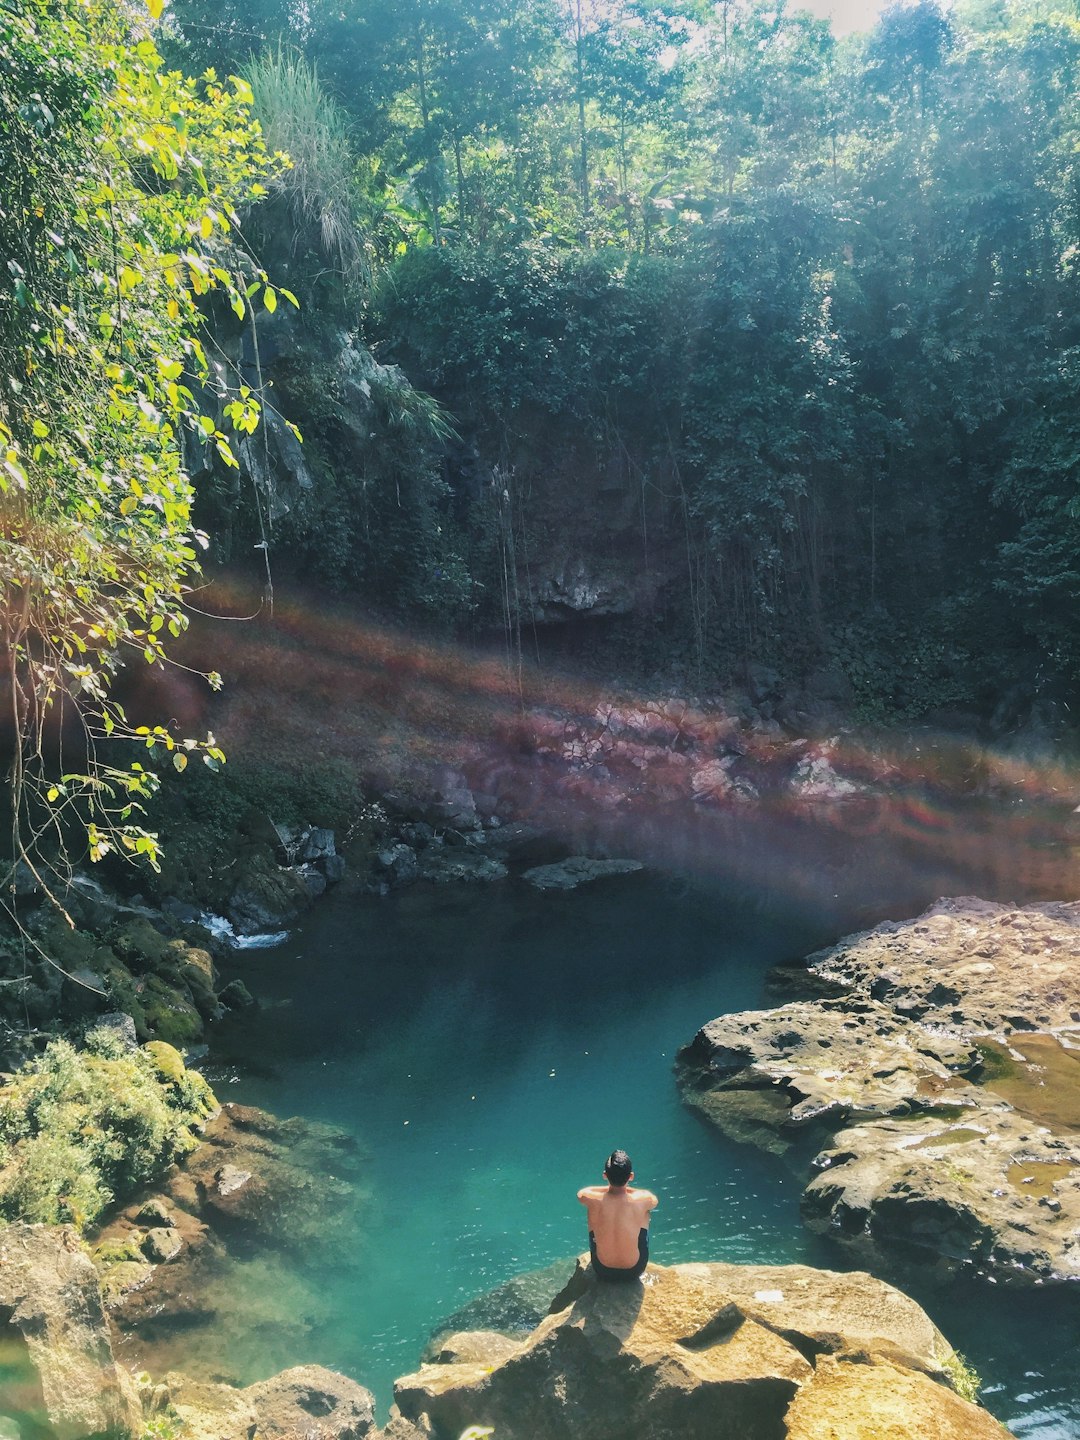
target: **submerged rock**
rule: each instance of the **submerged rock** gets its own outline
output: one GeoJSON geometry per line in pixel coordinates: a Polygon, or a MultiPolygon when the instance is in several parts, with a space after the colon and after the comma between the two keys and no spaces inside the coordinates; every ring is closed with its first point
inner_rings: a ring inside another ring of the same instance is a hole
{"type": "Polygon", "coordinates": [[[213,1323],[223,1293],[221,1282],[234,1254],[302,1249],[328,1253],[335,1247],[348,1248],[359,1197],[356,1183],[363,1161],[353,1138],[336,1127],[297,1119],[282,1120],[253,1107],[226,1104],[207,1126],[203,1142],[167,1179],[159,1195],[133,1203],[101,1230],[95,1252],[112,1315],[125,1330],[154,1341],[174,1326],[194,1327],[213,1323]]]}
{"type": "Polygon", "coordinates": [[[453,1363],[428,1365],[395,1384],[399,1433],[456,1437],[469,1425],[493,1426],[500,1440],[607,1440],[614,1431],[633,1440],[859,1440],[888,1435],[894,1440],[921,1440],[933,1434],[970,1440],[999,1440],[1007,1434],[992,1418],[949,1388],[951,1348],[919,1306],[898,1290],[866,1274],[836,1274],[800,1266],[764,1267],[700,1264],[648,1268],[644,1283],[620,1287],[596,1284],[583,1256],[574,1277],[530,1336],[508,1353],[503,1341],[486,1349],[484,1336],[456,1337],[453,1363]]]}
{"type": "Polygon", "coordinates": [[[871,1260],[882,1251],[924,1263],[941,1261],[1015,1284],[1080,1280],[1080,905],[1050,904],[1019,909],[972,899],[944,900],[913,921],[880,925],[809,957],[804,974],[828,999],[721,1017],[705,1026],[678,1057],[677,1071],[685,1100],[729,1135],[780,1153],[804,1140],[819,1150],[802,1206],[807,1223],[871,1260]]]}
{"type": "Polygon", "coordinates": [[[560,862],[534,867],[525,871],[522,878],[539,890],[569,890],[598,879],[634,873],[644,868],[642,862],[629,859],[596,859],[585,857],[572,857],[560,862]]]}
{"type": "Polygon", "coordinates": [[[570,1257],[538,1270],[517,1275],[463,1306],[446,1318],[435,1332],[424,1354],[426,1358],[440,1350],[450,1337],[481,1331],[503,1334],[520,1334],[532,1330],[548,1312],[554,1298],[564,1290],[576,1267],[576,1257],[570,1257]]]}

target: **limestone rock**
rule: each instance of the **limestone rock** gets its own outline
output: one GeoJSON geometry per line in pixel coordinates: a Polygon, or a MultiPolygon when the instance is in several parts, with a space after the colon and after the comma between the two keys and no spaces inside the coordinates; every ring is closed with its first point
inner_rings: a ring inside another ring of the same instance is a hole
{"type": "MultiPolygon", "coordinates": [[[[780,1440],[788,1434],[814,1435],[813,1430],[789,1431],[787,1418],[803,1395],[826,1383],[843,1385],[846,1409],[862,1425],[868,1408],[853,1398],[863,1375],[886,1404],[891,1374],[918,1396],[921,1416],[933,1418],[936,1398],[943,1416],[968,1418],[972,1438],[1002,1434],[979,1410],[949,1391],[944,1368],[952,1350],[921,1309],[901,1292],[865,1274],[842,1275],[801,1267],[743,1267],[719,1264],[649,1267],[643,1284],[619,1287],[596,1284],[583,1256],[575,1275],[532,1334],[507,1354],[479,1335],[455,1342],[463,1358],[451,1364],[431,1364],[397,1382],[395,1396],[403,1423],[430,1424],[437,1436],[456,1436],[471,1423],[494,1427],[501,1440],[607,1440],[614,1427],[629,1440],[780,1440]]],[[[871,1432],[837,1424],[831,1440],[854,1440],[871,1432]]],[[[803,1407],[810,1425],[816,1414],[808,1401],[803,1407]]]]}
{"type": "Polygon", "coordinates": [[[969,897],[941,899],[916,919],[879,925],[873,930],[852,935],[809,957],[805,964],[813,974],[854,995],[872,995],[911,1018],[926,1019],[960,1034],[999,1033],[1004,1029],[1076,1032],[1080,1040],[1080,903],[1043,903],[1020,908],[969,897]]]}
{"type": "Polygon", "coordinates": [[[691,1044],[679,1052],[678,1071],[686,1099],[735,1139],[754,1141],[775,1152],[785,1151],[803,1130],[815,1125],[837,1126],[849,1117],[904,1113],[948,1088],[954,1073],[974,1070],[980,1055],[973,1045],[944,1039],[933,1047],[922,1033],[876,1001],[796,1002],[774,1010],[722,1016],[703,1027],[691,1044]]]}
{"type": "Polygon", "coordinates": [[[802,1206],[807,1223],[874,1261],[884,1251],[914,1261],[939,1260],[1011,1283],[1062,1283],[1080,1278],[1080,904],[1044,904],[1022,909],[965,898],[940,901],[915,920],[880,925],[809,957],[803,973],[828,999],[721,1017],[705,1026],[679,1056],[677,1070],[686,1100],[732,1137],[781,1153],[805,1138],[819,1151],[802,1206]]]}
{"type": "Polygon", "coordinates": [[[373,1398],[370,1392],[351,1379],[316,1365],[293,1367],[269,1379],[246,1388],[242,1393],[255,1409],[259,1434],[267,1440],[362,1440],[374,1426],[373,1398]]]}
{"type": "Polygon", "coordinates": [[[1055,1137],[1003,1104],[989,1106],[974,1091],[976,1103],[956,1119],[925,1114],[842,1129],[815,1162],[818,1172],[803,1196],[803,1216],[812,1229],[837,1237],[871,1261],[887,1249],[924,1262],[938,1259],[1007,1281],[1073,1282],[1080,1278],[1080,1136],[1055,1137]]]}
{"type": "Polygon", "coordinates": [[[566,860],[552,864],[534,867],[525,871],[523,878],[538,890],[569,890],[598,879],[638,872],[644,868],[641,862],[628,859],[596,859],[585,857],[572,857],[566,860]]]}
{"type": "Polygon", "coordinates": [[[49,1430],[56,1440],[83,1440],[89,1436],[124,1436],[136,1425],[140,1411],[128,1375],[114,1363],[95,1269],[71,1228],[14,1223],[0,1231],[0,1318],[20,1333],[39,1382],[49,1430]]]}
{"type": "Polygon", "coordinates": [[[869,1365],[847,1365],[825,1356],[818,1363],[813,1381],[800,1390],[787,1413],[787,1440],[929,1440],[1005,1440],[1010,1433],[991,1416],[921,1374],[904,1371],[887,1362],[877,1361],[869,1365]]]}
{"type": "Polygon", "coordinates": [[[256,1433],[265,1440],[361,1440],[373,1430],[373,1397],[365,1388],[344,1376],[315,1365],[290,1368],[269,1379],[241,1389],[218,1383],[197,1380],[171,1372],[164,1381],[169,1402],[182,1423],[184,1440],[248,1440],[256,1433]]]}

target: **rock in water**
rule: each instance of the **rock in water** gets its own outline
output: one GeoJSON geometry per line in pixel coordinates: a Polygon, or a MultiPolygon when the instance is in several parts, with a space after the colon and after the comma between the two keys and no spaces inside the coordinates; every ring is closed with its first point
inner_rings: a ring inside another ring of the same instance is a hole
{"type": "Polygon", "coordinates": [[[96,1272],[72,1228],[15,1223],[0,1231],[0,1317],[22,1335],[31,1364],[39,1380],[50,1434],[57,1440],[83,1440],[90,1436],[121,1436],[135,1431],[141,1413],[128,1375],[114,1363],[96,1272]]]}
{"type": "Polygon", "coordinates": [[[677,1069],[685,1100],[732,1137],[783,1153],[801,1140],[819,1150],[802,1204],[805,1222],[873,1262],[885,1249],[910,1261],[942,1262],[1013,1284],[1076,1282],[1080,1271],[1080,904],[1043,904],[1020,909],[967,898],[940,901],[916,920],[880,925],[809,957],[804,975],[831,999],[790,1003],[774,1010],[723,1016],[709,1023],[679,1055],[677,1069]]]}
{"type": "Polygon", "coordinates": [[[569,890],[598,879],[638,872],[644,868],[640,861],[625,859],[594,859],[586,857],[572,857],[561,862],[531,868],[525,871],[523,877],[528,883],[541,890],[569,890]]]}
{"type": "Polygon", "coordinates": [[[896,1289],[865,1274],[839,1274],[802,1267],[744,1267],[720,1264],[649,1267],[644,1284],[608,1287],[594,1281],[584,1258],[549,1315],[517,1349],[484,1352],[482,1336],[456,1338],[455,1353],[474,1357],[457,1363],[427,1365],[395,1386],[401,1434],[408,1422],[454,1437],[470,1425],[494,1426],[498,1440],[607,1440],[615,1433],[629,1440],[878,1440],[927,1440],[1000,1440],[1008,1433],[981,1409],[955,1395],[946,1376],[953,1351],[920,1307],[896,1289]]]}

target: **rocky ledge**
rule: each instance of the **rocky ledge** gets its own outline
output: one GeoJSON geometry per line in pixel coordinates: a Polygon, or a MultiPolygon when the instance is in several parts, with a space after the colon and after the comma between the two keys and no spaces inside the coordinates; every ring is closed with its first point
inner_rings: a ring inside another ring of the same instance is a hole
{"type": "Polygon", "coordinates": [[[1064,1283],[1080,1276],[1080,904],[1047,904],[1016,908],[965,898],[940,901],[919,918],[856,934],[774,975],[775,984],[819,997],[713,1020],[680,1053],[676,1067],[685,1100],[728,1135],[789,1156],[813,1172],[802,1201],[805,1221],[873,1262],[887,1256],[964,1268],[1003,1282],[1064,1283]]]}
{"type": "Polygon", "coordinates": [[[802,1267],[747,1267],[709,1263],[650,1268],[640,1286],[601,1286],[594,1281],[583,1256],[572,1278],[533,1333],[517,1343],[490,1332],[453,1336],[439,1350],[448,1363],[432,1363],[396,1383],[397,1414],[385,1433],[396,1440],[455,1440],[469,1425],[492,1426],[500,1440],[607,1440],[613,1432],[634,1440],[869,1440],[887,1435],[893,1440],[999,1440],[1009,1432],[951,1387],[957,1357],[923,1311],[903,1293],[864,1273],[839,1274],[802,1267]]]}
{"type": "Polygon", "coordinates": [[[298,1366],[246,1388],[176,1373],[133,1380],[115,1359],[95,1271],[71,1228],[14,1224],[0,1235],[0,1356],[21,1346],[22,1389],[7,1398],[34,1431],[69,1440],[167,1433],[185,1440],[422,1440],[455,1440],[471,1427],[495,1427],[499,1440],[607,1440],[613,1428],[631,1440],[892,1440],[1002,1440],[1009,1432],[960,1394],[971,1374],[919,1306],[898,1290],[866,1274],[838,1274],[797,1266],[756,1268],[713,1263],[650,1268],[641,1285],[598,1286],[584,1257],[529,1336],[483,1331],[445,1336],[433,1352],[438,1360],[397,1382],[395,1408],[385,1431],[375,1429],[371,1394],[353,1380],[315,1365],[298,1366]]]}

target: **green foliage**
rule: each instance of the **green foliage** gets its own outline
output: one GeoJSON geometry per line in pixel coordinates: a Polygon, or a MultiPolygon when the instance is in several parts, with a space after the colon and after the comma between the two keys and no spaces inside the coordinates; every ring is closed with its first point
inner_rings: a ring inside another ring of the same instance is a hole
{"type": "Polygon", "coordinates": [[[191,488],[181,463],[181,436],[197,432],[233,464],[231,439],[257,423],[258,409],[246,391],[225,430],[200,411],[193,388],[210,370],[200,335],[203,297],[218,291],[240,317],[263,282],[235,246],[239,207],[261,194],[270,163],[249,114],[250,88],[208,72],[197,83],[165,70],[146,26],[119,4],[24,0],[0,17],[0,251],[7,260],[0,284],[0,622],[17,749],[11,779],[20,851],[37,874],[79,829],[94,861],[115,847],[128,856],[156,859],[156,841],[138,822],[154,782],[143,764],[111,765],[98,755],[98,743],[125,733],[169,754],[178,770],[197,752],[214,765],[223,758],[213,739],[179,741],[164,727],[133,727],[110,692],[116,675],[128,662],[159,666],[188,621],[182,603],[206,538],[192,530],[191,488]],[[76,723],[79,738],[62,766],[44,736],[57,722],[76,723]]]}
{"type": "Polygon", "coordinates": [[[1023,0],[888,5],[873,30],[838,40],[805,10],[750,0],[715,5],[479,0],[349,0],[282,13],[273,1],[227,0],[209,22],[195,0],[176,0],[179,26],[218,25],[225,54],[241,20],[272,70],[281,38],[303,53],[352,122],[335,117],[337,181],[352,187],[378,273],[362,334],[451,415],[459,440],[423,423],[414,436],[393,420],[407,392],[384,366],[384,392],[363,415],[330,367],[311,363],[288,389],[312,415],[317,490],[284,521],[284,537],[310,571],[400,610],[520,626],[528,620],[538,556],[549,569],[588,546],[632,574],[657,570],[672,647],[702,678],[754,655],[782,653],[806,669],[839,654],[868,713],[906,715],[987,698],[970,658],[991,645],[994,664],[1016,678],[1080,677],[1080,533],[1075,525],[1077,300],[1080,25],[1069,6],[1023,0]],[[353,464],[352,434],[367,429],[366,459],[353,464]]]}
{"type": "MultiPolygon", "coordinates": [[[[316,288],[313,275],[325,276],[327,270],[346,299],[361,292],[369,277],[369,245],[361,229],[363,194],[357,179],[357,162],[347,114],[320,85],[315,69],[299,54],[287,52],[279,42],[277,50],[268,50],[246,68],[264,141],[272,151],[288,155],[270,184],[270,203],[262,205],[249,228],[264,257],[277,236],[278,248],[292,252],[282,258],[295,262],[299,259],[304,271],[304,291],[312,295],[316,288]],[[282,235],[288,238],[288,247],[279,244],[282,235]],[[309,261],[304,250],[313,252],[309,261]]],[[[324,305],[327,303],[326,284],[319,295],[324,305]]]]}
{"type": "Polygon", "coordinates": [[[70,1222],[81,1228],[89,1225],[110,1205],[156,1177],[173,1160],[196,1144],[193,1131],[215,1107],[214,1097],[201,1077],[186,1070],[177,1052],[159,1042],[128,1054],[112,1031],[100,1030],[88,1033],[85,1050],[78,1051],[66,1040],[53,1040],[42,1056],[16,1073],[0,1091],[0,1216],[8,1220],[21,1219],[36,1223],[70,1222]]]}
{"type": "Polygon", "coordinates": [[[978,1403],[982,1382],[976,1370],[960,1352],[951,1351],[943,1363],[943,1368],[953,1389],[962,1398],[974,1404],[978,1403]]]}

